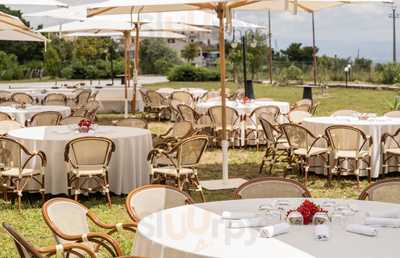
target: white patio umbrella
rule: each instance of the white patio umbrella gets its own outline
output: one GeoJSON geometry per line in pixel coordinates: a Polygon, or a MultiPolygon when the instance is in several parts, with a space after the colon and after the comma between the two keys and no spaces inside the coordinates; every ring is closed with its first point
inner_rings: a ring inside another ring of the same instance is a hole
{"type": "MultiPolygon", "coordinates": [[[[184,39],[188,38],[186,36],[181,34],[168,31],[143,31],[141,34],[141,38],[150,38],[171,39],[184,39]]],[[[74,37],[116,37],[118,38],[123,37],[123,33],[119,32],[103,32],[99,33],[81,32],[76,32],[74,33],[68,33],[63,35],[63,37],[69,37],[73,38],[74,37]]]]}
{"type": "Polygon", "coordinates": [[[0,40],[13,41],[27,41],[46,42],[47,40],[45,37],[38,33],[32,31],[17,17],[7,14],[3,12],[0,12],[0,40]]]}
{"type": "MultiPolygon", "coordinates": [[[[132,39],[131,36],[131,32],[136,31],[135,50],[135,71],[137,71],[138,64],[139,38],[137,28],[140,27],[142,31],[155,31],[159,32],[163,31],[174,32],[209,32],[209,30],[196,27],[184,24],[175,24],[166,22],[157,24],[151,23],[146,20],[140,21],[131,17],[129,22],[127,17],[120,17],[113,15],[109,16],[99,17],[95,17],[80,21],[71,22],[62,24],[62,26],[53,26],[41,29],[39,32],[59,32],[68,33],[81,32],[101,34],[103,33],[118,32],[123,33],[124,37],[125,57],[125,116],[128,116],[128,87],[130,87],[131,74],[130,69],[130,47],[132,39]]],[[[136,72],[135,72],[133,92],[134,91],[132,103],[132,110],[135,110],[136,104],[136,97],[137,81],[136,72]]]]}
{"type": "MultiPolygon", "coordinates": [[[[285,9],[289,10],[289,0],[279,1],[254,0],[173,0],[111,0],[98,4],[88,9],[88,16],[104,15],[111,14],[121,14],[125,13],[130,14],[135,13],[158,12],[183,11],[194,10],[204,10],[215,11],[219,20],[219,40],[221,88],[222,116],[223,125],[222,126],[222,134],[223,140],[222,144],[223,154],[223,185],[230,185],[227,187],[236,187],[237,183],[228,180],[228,142],[226,139],[226,118],[225,109],[226,105],[225,94],[225,44],[224,40],[225,28],[225,23],[224,18],[227,18],[228,24],[231,19],[231,10],[235,9],[258,10],[263,10],[268,9],[268,4],[275,2],[281,2],[285,4],[285,9]]],[[[318,1],[308,0],[314,4],[326,4],[323,0],[318,1]]],[[[297,4],[298,0],[295,0],[293,6],[294,12],[296,12],[299,5],[297,4]]],[[[364,2],[359,0],[347,0],[342,3],[355,2],[364,2]]],[[[371,1],[376,2],[376,0],[371,1]]]]}
{"type": "Polygon", "coordinates": [[[213,182],[216,184],[211,188],[236,188],[245,181],[241,179],[237,180],[233,179],[229,180],[228,171],[228,150],[229,142],[227,141],[226,128],[226,88],[225,81],[226,77],[225,62],[225,44],[224,40],[225,28],[225,17],[227,20],[227,24],[231,26],[231,10],[237,8],[247,5],[250,5],[259,1],[249,0],[216,0],[212,1],[206,0],[111,0],[95,5],[88,9],[88,16],[104,15],[111,14],[122,14],[162,12],[180,11],[203,10],[213,11],[216,12],[219,22],[219,39],[220,71],[221,81],[220,79],[222,112],[222,140],[223,164],[222,168],[223,172],[223,180],[221,181],[213,182]]]}
{"type": "Polygon", "coordinates": [[[50,6],[61,7],[67,7],[68,5],[60,1],[54,0],[0,0],[0,5],[13,5],[18,6],[22,5],[27,6],[47,6],[52,7],[50,6]]]}

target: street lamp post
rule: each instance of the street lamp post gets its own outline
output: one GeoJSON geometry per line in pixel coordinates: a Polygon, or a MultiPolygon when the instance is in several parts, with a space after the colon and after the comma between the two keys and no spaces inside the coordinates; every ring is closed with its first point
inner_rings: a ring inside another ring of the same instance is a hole
{"type": "Polygon", "coordinates": [[[349,64],[344,68],[345,76],[346,87],[347,89],[349,80],[351,80],[350,74],[351,76],[351,71],[352,67],[351,64],[349,64]]]}

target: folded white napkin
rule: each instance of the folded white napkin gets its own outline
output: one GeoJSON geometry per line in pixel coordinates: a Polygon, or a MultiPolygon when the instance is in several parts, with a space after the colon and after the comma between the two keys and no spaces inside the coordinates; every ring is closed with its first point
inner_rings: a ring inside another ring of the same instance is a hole
{"type": "Polygon", "coordinates": [[[358,224],[351,224],[346,227],[346,231],[353,233],[369,236],[376,236],[377,234],[377,230],[374,228],[369,226],[358,224]]]}
{"type": "Polygon", "coordinates": [[[236,220],[249,218],[253,218],[257,217],[257,215],[256,213],[246,212],[234,212],[224,211],[221,216],[223,219],[236,220]]]}
{"type": "Polygon", "coordinates": [[[264,227],[260,230],[260,237],[266,238],[270,238],[281,234],[288,233],[290,227],[288,223],[279,223],[281,224],[277,224],[264,227]]]}
{"type": "Polygon", "coordinates": [[[399,228],[400,226],[400,219],[388,218],[381,218],[373,217],[369,217],[365,219],[365,225],[375,226],[384,227],[399,228]]]}
{"type": "Polygon", "coordinates": [[[328,226],[324,224],[320,224],[315,226],[315,231],[314,229],[315,236],[317,240],[326,241],[329,239],[329,228],[328,226]]]}
{"type": "Polygon", "coordinates": [[[249,218],[236,220],[226,220],[227,224],[226,224],[228,228],[243,228],[258,227],[262,227],[266,226],[270,224],[270,220],[268,217],[264,216],[260,216],[260,217],[249,218]]]}
{"type": "Polygon", "coordinates": [[[392,209],[394,210],[380,211],[370,211],[366,213],[368,217],[385,218],[399,218],[400,212],[400,211],[396,209],[392,209]]]}

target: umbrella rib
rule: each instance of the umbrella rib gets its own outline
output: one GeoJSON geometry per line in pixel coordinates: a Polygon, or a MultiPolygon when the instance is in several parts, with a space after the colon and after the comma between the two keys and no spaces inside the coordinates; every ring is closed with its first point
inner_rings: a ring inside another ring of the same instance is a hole
{"type": "Polygon", "coordinates": [[[247,5],[255,3],[260,2],[260,0],[242,0],[229,4],[228,5],[229,8],[236,8],[247,5]]]}
{"type": "Polygon", "coordinates": [[[101,9],[97,11],[95,10],[99,8],[92,9],[88,15],[87,13],[87,17],[91,17],[107,12],[111,10],[116,9],[116,7],[110,7],[102,9],[101,9]]]}

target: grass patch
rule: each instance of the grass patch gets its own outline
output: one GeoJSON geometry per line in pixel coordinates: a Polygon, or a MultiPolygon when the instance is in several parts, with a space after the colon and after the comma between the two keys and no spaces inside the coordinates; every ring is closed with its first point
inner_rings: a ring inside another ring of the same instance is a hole
{"type": "MultiPolygon", "coordinates": [[[[335,88],[327,91],[326,95],[322,95],[318,90],[314,90],[315,99],[320,103],[319,115],[327,115],[338,109],[352,109],[362,112],[374,112],[380,114],[389,111],[389,107],[386,103],[393,100],[395,93],[391,91],[383,91],[352,89],[339,89],[335,88]]],[[[36,246],[46,246],[54,243],[52,236],[42,218],[39,198],[25,194],[23,200],[23,209],[18,212],[13,204],[0,202],[0,221],[10,223],[28,239],[32,241],[36,246]]],[[[326,187],[326,177],[311,175],[308,187],[314,197],[345,198],[357,198],[363,188],[368,184],[366,180],[362,180],[360,188],[357,187],[354,178],[348,177],[333,181],[333,188],[326,187]]],[[[252,148],[247,149],[230,149],[229,158],[230,177],[239,177],[250,179],[258,177],[258,170],[263,151],[257,151],[252,148]]],[[[95,212],[105,222],[109,223],[128,222],[129,220],[124,208],[125,196],[113,196],[113,206],[110,210],[106,204],[104,197],[100,195],[91,195],[90,198],[82,198],[81,202],[95,212]]],[[[270,97],[277,100],[293,102],[302,97],[302,89],[297,87],[278,87],[267,85],[255,84],[255,92],[257,97],[270,97]]],[[[221,152],[215,148],[206,152],[199,170],[200,180],[221,178],[221,152]]],[[[17,256],[12,242],[2,229],[0,232],[0,258],[13,258],[17,256]]],[[[218,89],[219,84],[211,82],[203,83],[190,83],[181,82],[177,83],[155,84],[145,87],[153,89],[164,87],[200,87],[208,89],[218,89]]],[[[214,201],[231,199],[233,191],[205,191],[207,201],[214,201]]],[[[127,232],[118,237],[125,254],[130,252],[135,237],[127,232]]],[[[115,114],[101,114],[98,121],[102,124],[110,124],[112,120],[120,119],[123,115],[115,114]]],[[[166,122],[162,123],[152,122],[149,129],[156,133],[164,132],[171,124],[166,122]]],[[[273,171],[273,175],[280,176],[283,171],[279,167],[273,171]]],[[[292,174],[290,178],[302,180],[296,174],[292,174]]],[[[229,88],[234,89],[238,86],[228,82],[229,88]]],[[[197,201],[199,196],[194,196],[197,201]]]]}

